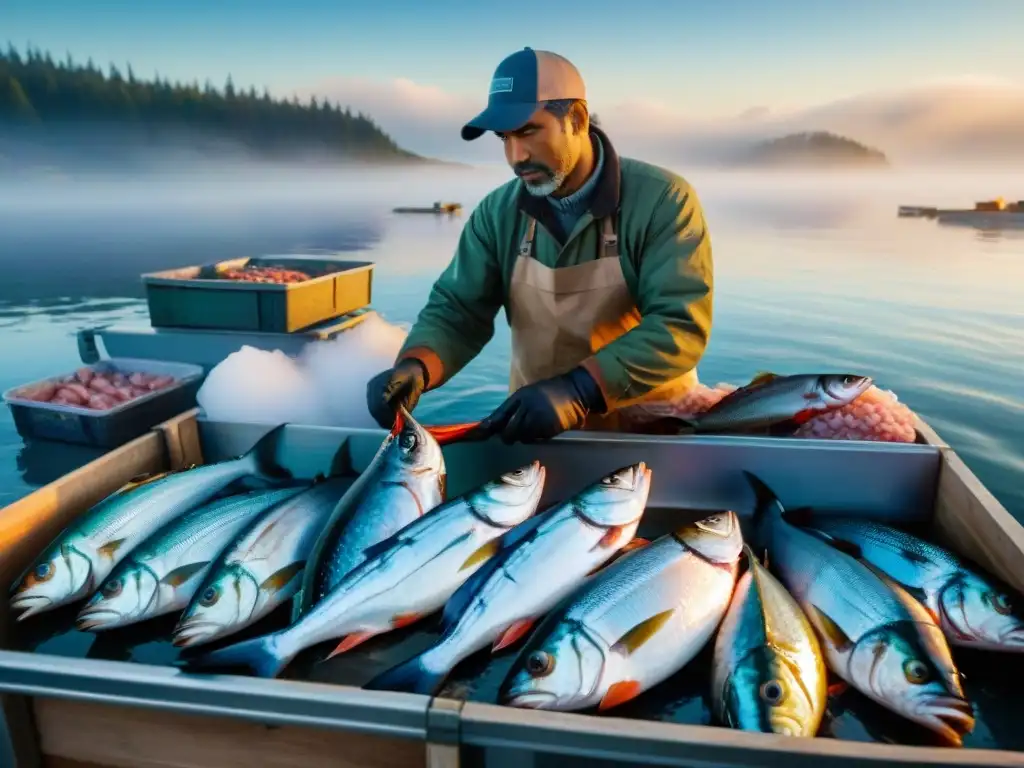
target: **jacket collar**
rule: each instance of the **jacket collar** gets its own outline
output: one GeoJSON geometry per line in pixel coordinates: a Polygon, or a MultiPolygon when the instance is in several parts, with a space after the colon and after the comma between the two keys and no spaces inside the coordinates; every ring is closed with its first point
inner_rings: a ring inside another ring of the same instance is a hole
{"type": "MultiPolygon", "coordinates": [[[[619,208],[620,196],[620,163],[618,155],[606,134],[598,127],[591,125],[590,133],[600,139],[604,155],[604,163],[589,205],[589,211],[596,220],[615,214],[619,208]]],[[[545,198],[534,197],[527,192],[520,181],[520,187],[517,199],[517,206],[525,214],[535,219],[551,232],[560,232],[560,227],[552,209],[545,198]]]]}

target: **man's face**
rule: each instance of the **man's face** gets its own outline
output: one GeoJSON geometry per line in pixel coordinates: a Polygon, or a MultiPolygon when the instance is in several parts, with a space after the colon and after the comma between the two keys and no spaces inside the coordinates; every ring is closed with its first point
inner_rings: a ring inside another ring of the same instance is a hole
{"type": "Polygon", "coordinates": [[[504,143],[506,159],[516,175],[521,178],[528,192],[532,195],[540,197],[551,195],[558,190],[575,167],[580,157],[582,142],[588,140],[586,132],[578,132],[572,127],[570,115],[560,118],[541,108],[534,113],[523,127],[513,132],[497,134],[504,143]]]}

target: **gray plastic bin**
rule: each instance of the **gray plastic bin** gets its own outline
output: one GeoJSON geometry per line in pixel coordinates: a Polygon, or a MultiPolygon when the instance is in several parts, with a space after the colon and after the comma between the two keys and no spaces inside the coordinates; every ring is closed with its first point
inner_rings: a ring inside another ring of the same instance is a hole
{"type": "Polygon", "coordinates": [[[136,372],[173,376],[177,381],[170,387],[144,395],[104,411],[98,411],[87,408],[33,401],[19,398],[18,392],[52,381],[56,381],[61,377],[51,377],[13,388],[2,395],[10,410],[17,430],[22,437],[54,440],[110,448],[119,446],[150,430],[154,426],[195,406],[197,392],[205,375],[202,367],[190,364],[123,358],[111,358],[86,367],[98,372],[118,371],[128,374],[136,372]]]}

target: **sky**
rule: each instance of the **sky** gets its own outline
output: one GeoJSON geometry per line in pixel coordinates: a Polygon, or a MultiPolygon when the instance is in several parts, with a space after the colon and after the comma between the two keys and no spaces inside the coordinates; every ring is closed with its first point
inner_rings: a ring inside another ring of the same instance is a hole
{"type": "Polygon", "coordinates": [[[222,83],[229,74],[237,86],[268,86],[275,95],[324,93],[384,111],[416,101],[421,112],[452,112],[451,123],[468,118],[484,101],[490,76],[501,58],[524,46],[557,51],[572,60],[585,76],[591,110],[599,113],[630,104],[652,117],[664,110],[702,120],[735,116],[752,109],[798,110],[881,89],[955,79],[1024,79],[1024,3],[1019,0],[666,0],[493,0],[377,0],[368,3],[349,0],[175,0],[0,0],[0,36],[22,48],[27,42],[61,57],[66,53],[101,64],[131,64],[137,75],[222,83]]]}

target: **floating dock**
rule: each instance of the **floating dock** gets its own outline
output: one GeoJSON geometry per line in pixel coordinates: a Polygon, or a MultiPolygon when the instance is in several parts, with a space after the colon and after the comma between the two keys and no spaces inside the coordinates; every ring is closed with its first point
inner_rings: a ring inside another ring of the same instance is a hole
{"type": "Polygon", "coordinates": [[[1002,197],[993,200],[976,202],[974,209],[946,209],[924,206],[899,206],[897,215],[901,218],[925,218],[934,219],[941,224],[970,225],[984,229],[1024,228],[1024,200],[1006,202],[1002,197]]]}
{"type": "Polygon", "coordinates": [[[430,207],[398,207],[393,209],[393,213],[406,213],[445,214],[452,215],[460,213],[462,209],[462,204],[453,202],[436,202],[430,207]]]}

